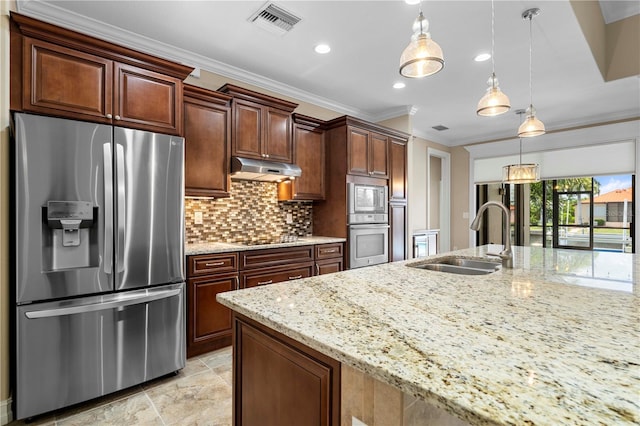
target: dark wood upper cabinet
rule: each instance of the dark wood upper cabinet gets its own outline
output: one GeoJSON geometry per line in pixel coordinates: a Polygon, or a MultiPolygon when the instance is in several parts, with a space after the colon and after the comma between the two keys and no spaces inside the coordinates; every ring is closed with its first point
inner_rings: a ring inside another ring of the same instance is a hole
{"type": "Polygon", "coordinates": [[[182,80],[188,76],[192,68],[165,60],[17,14],[11,13],[11,109],[116,125],[169,134],[182,135],[182,80]]]}
{"type": "Polygon", "coordinates": [[[25,110],[41,113],[46,113],[54,109],[60,115],[66,115],[72,117],[85,117],[99,121],[110,122],[108,115],[112,110],[112,81],[113,65],[112,61],[93,55],[66,48],[47,42],[26,37],[24,41],[24,63],[25,73],[24,80],[29,83],[24,85],[22,104],[25,110]]]}
{"type": "Polygon", "coordinates": [[[233,96],[232,107],[232,132],[231,137],[232,143],[231,153],[235,156],[284,162],[293,163],[292,114],[297,104],[232,85],[226,84],[218,90],[233,96]]]}
{"type": "Polygon", "coordinates": [[[184,114],[185,160],[185,194],[191,196],[228,197],[230,188],[229,166],[230,151],[231,117],[230,105],[232,96],[192,86],[184,85],[184,114]]]}
{"type": "Polygon", "coordinates": [[[182,112],[183,88],[182,81],[176,78],[141,68],[115,62],[114,67],[115,80],[114,85],[114,95],[113,124],[120,126],[133,127],[145,130],[182,135],[182,112]]]}
{"type": "Polygon", "coordinates": [[[389,166],[388,153],[388,137],[384,135],[361,128],[349,125],[347,142],[348,146],[347,152],[348,158],[348,174],[359,175],[380,178],[387,178],[389,166]]]}
{"type": "Polygon", "coordinates": [[[278,201],[291,200],[325,200],[325,146],[324,131],[322,127],[323,121],[294,113],[293,143],[294,161],[302,170],[301,176],[295,179],[281,182],[278,186],[278,201]]]}
{"type": "Polygon", "coordinates": [[[389,190],[391,201],[407,201],[407,140],[402,139],[390,138],[390,161],[389,190]]]}

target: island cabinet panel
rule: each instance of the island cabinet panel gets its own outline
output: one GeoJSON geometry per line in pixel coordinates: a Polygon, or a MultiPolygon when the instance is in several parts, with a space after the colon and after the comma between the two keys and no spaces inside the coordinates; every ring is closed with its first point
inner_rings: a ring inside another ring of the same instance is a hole
{"type": "Polygon", "coordinates": [[[169,134],[182,135],[182,82],[193,68],[152,56],[12,12],[11,38],[12,46],[11,63],[11,109],[116,125],[169,134]]]}
{"type": "Polygon", "coordinates": [[[187,356],[190,357],[214,350],[231,344],[232,327],[231,318],[231,311],[216,300],[216,295],[222,292],[234,290],[239,288],[238,263],[238,253],[224,253],[187,256],[187,356]]]}
{"type": "Polygon", "coordinates": [[[185,85],[184,92],[184,114],[185,160],[185,194],[189,196],[229,197],[230,183],[229,169],[230,159],[230,125],[231,121],[230,106],[230,96],[200,88],[185,85]]]}
{"type": "Polygon", "coordinates": [[[291,163],[293,159],[292,125],[292,112],[298,105],[294,103],[232,85],[226,84],[219,89],[219,91],[233,96],[232,109],[232,155],[243,157],[276,161],[291,163]]]}
{"type": "Polygon", "coordinates": [[[325,139],[321,121],[294,113],[293,146],[294,163],[301,167],[302,175],[294,180],[287,180],[278,184],[278,201],[293,200],[325,200],[325,139]]]}
{"type": "Polygon", "coordinates": [[[320,426],[340,426],[340,363],[275,331],[234,313],[234,390],[234,426],[274,426],[291,425],[320,426]]]}

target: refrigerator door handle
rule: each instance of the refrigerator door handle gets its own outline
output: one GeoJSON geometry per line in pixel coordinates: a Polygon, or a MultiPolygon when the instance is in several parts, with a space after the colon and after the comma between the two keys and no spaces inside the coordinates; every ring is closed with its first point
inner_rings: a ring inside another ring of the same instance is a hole
{"type": "Polygon", "coordinates": [[[125,235],[125,223],[126,201],[125,170],[124,147],[118,143],[116,146],[116,162],[117,184],[117,256],[116,265],[117,263],[118,272],[124,272],[124,257],[125,235]]]}
{"type": "Polygon", "coordinates": [[[113,266],[113,194],[113,168],[111,147],[111,143],[104,143],[103,148],[104,176],[104,203],[105,207],[104,218],[105,227],[104,244],[104,261],[103,266],[105,274],[111,274],[113,266]]]}
{"type": "Polygon", "coordinates": [[[120,294],[115,295],[97,303],[85,304],[48,309],[31,311],[25,312],[25,316],[30,319],[46,318],[99,311],[124,307],[137,304],[141,304],[150,302],[179,295],[182,289],[180,288],[165,290],[150,290],[134,297],[124,297],[120,294]]]}

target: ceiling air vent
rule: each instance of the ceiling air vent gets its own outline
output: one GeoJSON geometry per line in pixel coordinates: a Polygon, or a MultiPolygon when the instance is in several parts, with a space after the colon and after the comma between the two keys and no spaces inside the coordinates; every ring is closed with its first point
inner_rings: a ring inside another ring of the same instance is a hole
{"type": "Polygon", "coordinates": [[[280,35],[283,35],[290,31],[301,19],[271,2],[268,2],[263,6],[249,18],[249,21],[254,23],[261,28],[273,33],[280,35]]]}
{"type": "Polygon", "coordinates": [[[448,130],[449,128],[443,125],[438,125],[431,127],[435,130],[440,131],[448,130]]]}

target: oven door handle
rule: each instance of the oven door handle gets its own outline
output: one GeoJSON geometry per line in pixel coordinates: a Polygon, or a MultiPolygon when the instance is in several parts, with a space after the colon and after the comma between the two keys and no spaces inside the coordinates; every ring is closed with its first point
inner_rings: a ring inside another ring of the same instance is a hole
{"type": "Polygon", "coordinates": [[[355,224],[353,225],[349,225],[350,228],[355,229],[377,229],[390,228],[390,224],[355,224]]]}

